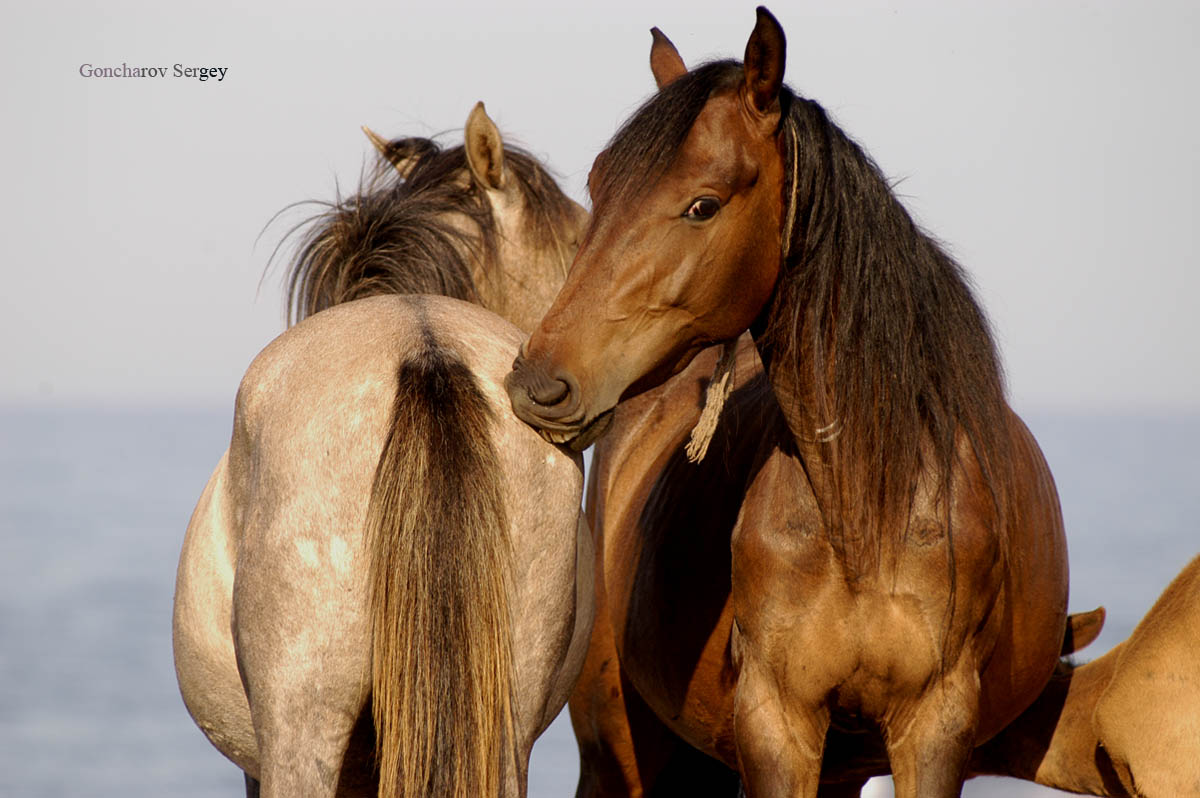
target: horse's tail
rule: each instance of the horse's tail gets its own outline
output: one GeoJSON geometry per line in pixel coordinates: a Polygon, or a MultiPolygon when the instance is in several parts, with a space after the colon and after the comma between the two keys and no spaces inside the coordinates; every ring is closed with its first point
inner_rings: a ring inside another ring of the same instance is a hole
{"type": "Polygon", "coordinates": [[[371,557],[373,638],[372,687],[381,796],[473,798],[499,795],[515,750],[511,629],[508,583],[511,559],[497,453],[491,442],[492,411],[471,372],[457,356],[431,342],[401,365],[390,430],[376,472],[366,521],[371,557]]]}

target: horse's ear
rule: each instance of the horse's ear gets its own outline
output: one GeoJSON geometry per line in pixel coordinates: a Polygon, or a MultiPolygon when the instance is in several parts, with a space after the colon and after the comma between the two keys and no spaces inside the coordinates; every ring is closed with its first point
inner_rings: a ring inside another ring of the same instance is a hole
{"type": "Polygon", "coordinates": [[[1061,656],[1067,656],[1076,652],[1093,642],[1100,635],[1106,616],[1105,608],[1102,606],[1089,612],[1071,614],[1068,619],[1061,651],[1061,656]]]}
{"type": "Polygon", "coordinates": [[[380,136],[364,124],[361,129],[375,147],[381,157],[390,162],[402,178],[407,178],[415,165],[418,158],[413,154],[403,152],[391,142],[380,136]]]}
{"type": "Polygon", "coordinates": [[[486,189],[499,190],[504,188],[506,181],[503,141],[496,125],[487,114],[483,102],[479,101],[473,108],[467,120],[464,133],[464,143],[469,169],[475,181],[486,189]]]}
{"type": "Polygon", "coordinates": [[[761,114],[778,113],[778,96],[782,85],[785,67],[786,41],[782,28],[773,15],[764,6],[757,7],[757,23],[747,43],[744,59],[745,73],[745,91],[752,108],[761,114]]]}
{"type": "Polygon", "coordinates": [[[651,32],[653,40],[650,53],[650,66],[658,88],[662,89],[678,78],[687,73],[687,69],[681,57],[672,42],[656,27],[652,27],[651,32]]]}

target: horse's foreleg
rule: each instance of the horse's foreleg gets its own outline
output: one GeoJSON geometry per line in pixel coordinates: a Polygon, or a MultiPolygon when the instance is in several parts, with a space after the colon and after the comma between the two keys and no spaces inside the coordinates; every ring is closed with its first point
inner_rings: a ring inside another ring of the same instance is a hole
{"type": "Polygon", "coordinates": [[[884,729],[897,798],[951,798],[960,794],[973,747],[978,720],[979,680],[975,669],[961,665],[933,683],[919,699],[902,708],[885,722],[884,729]]]}
{"type": "Polygon", "coordinates": [[[748,655],[742,663],[735,700],[735,736],[746,794],[752,798],[815,798],[818,794],[825,739],[830,720],[829,709],[818,700],[784,703],[778,689],[779,682],[763,667],[748,655]]]}

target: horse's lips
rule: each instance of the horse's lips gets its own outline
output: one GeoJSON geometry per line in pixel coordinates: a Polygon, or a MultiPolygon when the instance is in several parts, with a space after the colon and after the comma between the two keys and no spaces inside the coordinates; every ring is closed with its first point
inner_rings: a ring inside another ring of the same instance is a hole
{"type": "Polygon", "coordinates": [[[556,445],[565,445],[573,451],[580,452],[589,447],[607,431],[612,419],[612,409],[599,415],[589,423],[577,431],[559,431],[544,429],[538,429],[538,433],[547,441],[556,445]]]}

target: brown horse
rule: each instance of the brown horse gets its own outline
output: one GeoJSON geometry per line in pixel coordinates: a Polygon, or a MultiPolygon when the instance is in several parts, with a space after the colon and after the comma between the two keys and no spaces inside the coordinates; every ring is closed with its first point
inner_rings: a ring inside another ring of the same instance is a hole
{"type": "Polygon", "coordinates": [[[974,754],[971,769],[976,773],[1014,776],[1056,788],[1084,794],[1146,798],[1200,796],[1200,628],[1200,557],[1193,559],[1174,580],[1126,640],[1096,660],[1077,667],[1064,661],[1038,700],[1012,724],[974,754]]]}
{"type": "MultiPolygon", "coordinates": [[[[591,170],[593,218],[564,288],[514,364],[507,383],[516,413],[555,441],[596,434],[618,402],[665,382],[707,346],[751,332],[776,404],[742,422],[726,444],[753,448],[747,468],[699,480],[713,496],[699,517],[729,530],[723,541],[707,525],[697,542],[730,570],[687,594],[700,553],[682,553],[692,531],[659,527],[657,514],[688,516],[662,505],[687,493],[653,495],[659,483],[641,487],[632,509],[602,506],[602,591],[619,677],[670,731],[739,771],[750,795],[815,795],[822,780],[856,789],[866,775],[891,769],[899,796],[958,795],[972,748],[1000,730],[1036,698],[1055,667],[1064,633],[1067,597],[1066,547],[1054,482],[1031,434],[1006,405],[999,362],[987,325],[959,267],[915,225],[871,160],[813,103],[783,87],[785,40],[777,21],[761,8],[742,64],[724,60],[687,72],[672,45],[657,33],[650,60],[661,90],[624,125],[591,170]],[[654,614],[680,617],[685,644],[672,651],[671,626],[654,614]]],[[[597,502],[609,485],[598,467],[597,502]]],[[[694,408],[700,394],[681,390],[694,408]]]]}
{"type": "Polygon", "coordinates": [[[292,306],[304,319],[273,342],[252,362],[237,395],[231,445],[209,481],[188,528],[178,571],[173,642],[179,682],[187,708],[213,744],[245,771],[249,795],[514,796],[524,794],[530,748],[566,701],[583,660],[592,619],[591,538],[579,514],[583,467],[577,455],[547,443],[512,416],[501,382],[524,333],[515,325],[539,317],[563,276],[586,217],[532,158],[506,147],[480,103],[466,122],[465,146],[442,151],[429,141],[412,139],[385,144],[389,174],[319,218],[291,274],[292,306]],[[505,313],[507,320],[463,299],[478,300],[505,313]]]}

